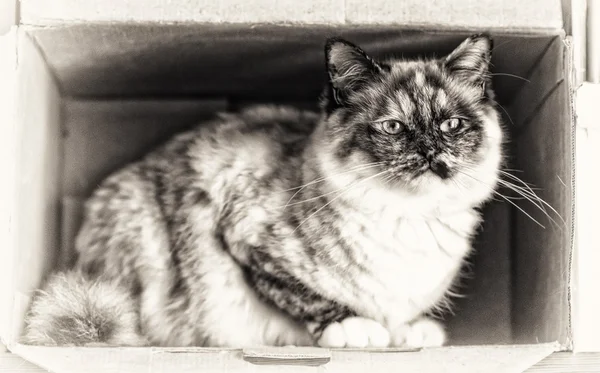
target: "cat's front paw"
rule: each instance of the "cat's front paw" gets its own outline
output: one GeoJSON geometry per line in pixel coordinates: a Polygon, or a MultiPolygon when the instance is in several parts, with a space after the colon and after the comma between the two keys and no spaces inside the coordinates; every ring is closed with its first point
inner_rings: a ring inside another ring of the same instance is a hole
{"type": "Polygon", "coordinates": [[[344,347],[353,347],[357,348],[372,347],[387,347],[390,342],[390,333],[379,323],[370,319],[359,317],[349,317],[339,322],[333,323],[326,327],[318,341],[318,345],[322,347],[329,347],[333,348],[344,347]]]}
{"type": "Polygon", "coordinates": [[[446,341],[446,333],[442,324],[436,321],[426,317],[422,317],[408,324],[401,325],[392,331],[392,345],[396,347],[411,347],[415,348],[430,347],[441,347],[446,341]]]}

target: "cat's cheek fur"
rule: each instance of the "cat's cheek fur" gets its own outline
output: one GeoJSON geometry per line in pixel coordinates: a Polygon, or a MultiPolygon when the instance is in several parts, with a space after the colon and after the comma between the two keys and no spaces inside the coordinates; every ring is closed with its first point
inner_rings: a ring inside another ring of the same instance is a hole
{"type": "Polygon", "coordinates": [[[496,111],[490,109],[483,116],[483,122],[484,140],[480,149],[479,157],[481,160],[474,166],[470,166],[471,169],[467,171],[467,176],[463,173],[456,176],[460,185],[467,185],[473,205],[479,205],[488,200],[493,196],[499,177],[499,169],[503,161],[503,153],[502,149],[503,141],[503,134],[498,115],[496,111]]]}

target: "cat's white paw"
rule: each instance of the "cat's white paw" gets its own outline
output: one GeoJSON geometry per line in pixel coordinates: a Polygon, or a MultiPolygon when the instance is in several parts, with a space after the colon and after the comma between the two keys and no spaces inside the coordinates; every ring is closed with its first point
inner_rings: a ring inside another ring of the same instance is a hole
{"type": "Polygon", "coordinates": [[[341,321],[330,324],[324,331],[318,342],[319,346],[336,348],[339,347],[353,347],[357,348],[372,347],[387,347],[390,342],[390,333],[379,323],[370,319],[359,317],[350,317],[341,321]]]}
{"type": "Polygon", "coordinates": [[[392,333],[392,345],[398,347],[411,347],[415,348],[428,347],[441,347],[446,341],[446,333],[442,324],[429,318],[424,317],[416,320],[409,324],[403,325],[394,329],[392,333]]]}

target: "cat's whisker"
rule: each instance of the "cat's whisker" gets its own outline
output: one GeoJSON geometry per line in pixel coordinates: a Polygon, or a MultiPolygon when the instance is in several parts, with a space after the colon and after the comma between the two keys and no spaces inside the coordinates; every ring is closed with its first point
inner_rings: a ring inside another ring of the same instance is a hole
{"type": "Polygon", "coordinates": [[[395,179],[395,175],[393,173],[389,173],[383,180],[383,183],[388,185],[390,188],[394,188],[396,185],[397,181],[393,179],[395,179]]]}
{"type": "Polygon", "coordinates": [[[504,76],[516,78],[527,82],[529,83],[531,82],[530,80],[520,76],[514,74],[506,73],[492,73],[488,75],[491,76],[504,76]]]}
{"type": "Polygon", "coordinates": [[[543,212],[550,220],[554,221],[549,215],[544,206],[540,201],[541,200],[538,196],[534,195],[530,195],[526,190],[522,189],[518,186],[504,180],[498,179],[498,184],[512,191],[521,196],[525,199],[530,202],[543,212]]]}
{"type": "Polygon", "coordinates": [[[312,201],[317,200],[324,197],[341,191],[345,189],[345,187],[344,187],[325,193],[303,200],[290,203],[294,196],[286,203],[286,205],[276,207],[275,209],[284,209],[288,207],[305,203],[312,201]]]}
{"type": "Polygon", "coordinates": [[[491,101],[496,105],[502,109],[510,121],[513,126],[515,126],[515,124],[507,110],[499,103],[497,101],[490,98],[491,101]]]}
{"type": "MultiPolygon", "coordinates": [[[[319,178],[310,182],[295,188],[291,188],[281,192],[291,191],[297,189],[298,189],[290,198],[283,207],[283,209],[290,205],[290,202],[303,190],[307,187],[327,180],[338,176],[354,172],[362,171],[380,166],[384,162],[375,162],[371,163],[360,165],[353,167],[348,170],[338,173],[319,178]]],[[[318,196],[314,198],[319,198],[318,196]]]]}
{"type": "MultiPolygon", "coordinates": [[[[276,209],[283,208],[284,210],[289,206],[291,206],[308,202],[316,200],[328,195],[335,193],[344,189],[345,188],[340,188],[336,190],[332,191],[313,197],[309,198],[305,200],[292,203],[290,203],[305,187],[315,183],[318,181],[314,181],[316,182],[310,183],[305,185],[293,194],[284,206],[276,207],[276,209]]],[[[334,176],[338,176],[342,174],[346,174],[351,172],[364,171],[378,166],[383,162],[377,162],[374,164],[362,165],[367,167],[363,167],[358,169],[354,168],[345,172],[332,175],[328,177],[329,178],[334,176]]],[[[323,181],[327,178],[322,178],[324,179],[319,181],[323,181]]]]}
{"type": "Polygon", "coordinates": [[[498,49],[503,46],[512,42],[514,42],[518,39],[510,39],[496,45],[492,48],[492,52],[496,51],[498,49]]]}
{"type": "Polygon", "coordinates": [[[503,185],[511,189],[527,199],[534,203],[531,199],[533,199],[538,202],[540,207],[552,221],[553,220],[549,215],[544,206],[547,207],[561,219],[562,223],[566,226],[566,222],[559,212],[535,193],[532,187],[528,184],[516,176],[502,170],[498,170],[501,174],[523,185],[524,187],[519,186],[512,183],[506,180],[499,180],[503,185]]]}
{"type": "MultiPolygon", "coordinates": [[[[498,184],[511,190],[521,196],[522,198],[503,196],[506,198],[510,198],[515,200],[520,199],[526,199],[543,212],[548,218],[551,221],[558,226],[559,225],[550,215],[544,206],[546,206],[559,217],[566,227],[566,223],[565,221],[558,211],[540,197],[534,192],[534,189],[539,190],[539,188],[534,188],[527,183],[516,176],[509,173],[503,170],[498,170],[502,175],[510,178],[525,186],[523,187],[515,184],[507,180],[499,179],[498,184]]],[[[474,170],[466,166],[468,170],[474,171],[474,170]]]]}
{"type": "Polygon", "coordinates": [[[328,202],[299,223],[297,227],[290,234],[294,234],[297,229],[304,223],[313,217],[313,216],[321,211],[346,193],[354,188],[359,185],[367,181],[385,174],[391,172],[391,170],[386,170],[379,173],[372,175],[361,180],[348,186],[344,191],[340,192],[337,196],[333,198],[328,202]]]}
{"type": "Polygon", "coordinates": [[[501,170],[509,172],[515,172],[524,173],[524,171],[523,170],[515,169],[505,168],[501,170]]]}
{"type": "Polygon", "coordinates": [[[542,209],[544,208],[543,200],[534,193],[530,193],[529,191],[524,188],[505,180],[499,179],[498,184],[511,190],[525,198],[530,199],[531,202],[534,203],[542,209]]]}
{"type": "Polygon", "coordinates": [[[492,192],[497,195],[504,199],[515,207],[519,210],[534,222],[544,229],[547,228],[528,213],[509,198],[498,192],[494,190],[492,192]]]}
{"type": "MultiPolygon", "coordinates": [[[[458,190],[460,191],[463,196],[465,196],[464,192],[469,188],[462,183],[461,184],[458,180],[452,179],[451,179],[455,184],[456,185],[458,190]]],[[[492,200],[497,201],[501,201],[501,200],[495,197],[492,197],[492,200]]],[[[511,197],[506,197],[509,198],[511,197]]]]}
{"type": "Polygon", "coordinates": [[[536,190],[540,190],[540,188],[535,188],[533,185],[522,180],[516,176],[508,172],[506,171],[508,170],[498,170],[499,172],[505,176],[509,177],[514,180],[525,186],[530,190],[533,192],[534,188],[536,190]]]}
{"type": "Polygon", "coordinates": [[[489,188],[491,192],[499,196],[504,199],[515,207],[523,213],[533,221],[541,227],[545,229],[546,227],[534,218],[528,213],[509,198],[508,198],[491,187],[486,183],[480,180],[465,172],[459,171],[458,172],[466,176],[471,178],[476,181],[489,188]]]}
{"type": "MultiPolygon", "coordinates": [[[[498,170],[502,175],[510,178],[524,185],[524,188],[507,180],[499,179],[498,184],[511,190],[530,202],[543,212],[554,224],[559,225],[550,215],[544,206],[546,206],[552,210],[566,226],[566,223],[560,214],[554,208],[535,193],[532,187],[521,179],[503,170],[498,170]]],[[[511,197],[505,196],[506,199],[511,197]]],[[[468,167],[467,169],[474,171],[468,167]]]]}
{"type": "Polygon", "coordinates": [[[285,189],[278,191],[279,193],[292,191],[297,189],[301,189],[306,187],[326,180],[337,176],[342,175],[353,172],[360,171],[364,168],[370,168],[378,166],[384,164],[384,162],[372,162],[374,163],[369,163],[355,166],[351,168],[341,172],[322,177],[318,178],[307,183],[302,185],[291,188],[285,189]]]}
{"type": "Polygon", "coordinates": [[[338,176],[358,171],[365,169],[372,168],[380,165],[384,162],[378,162],[380,163],[356,166],[350,169],[340,172],[317,178],[305,184],[290,188],[285,189],[278,191],[280,193],[292,191],[304,188],[311,185],[319,183],[338,176]]]}
{"type": "Polygon", "coordinates": [[[457,188],[457,189],[463,196],[465,195],[464,193],[467,188],[466,186],[457,180],[455,179],[449,179],[454,183],[457,188]]]}
{"type": "Polygon", "coordinates": [[[387,178],[382,179],[382,181],[381,181],[384,186],[389,186],[387,187],[391,186],[391,179],[390,181],[389,177],[385,177],[387,178]]]}
{"type": "MultiPolygon", "coordinates": [[[[542,191],[542,188],[538,188],[526,183],[519,183],[525,185],[523,186],[518,185],[518,187],[522,189],[528,191],[526,192],[531,193],[535,194],[535,191],[542,191]]],[[[501,179],[507,182],[512,182],[511,180],[507,180],[501,179]]],[[[506,175],[501,175],[499,176],[504,176],[509,177],[506,175]]]]}
{"type": "Polygon", "coordinates": [[[538,196],[534,194],[532,195],[526,191],[521,189],[518,189],[519,187],[511,183],[509,183],[503,180],[499,180],[499,184],[506,187],[511,190],[520,195],[525,199],[532,203],[546,215],[548,219],[558,226],[560,225],[556,220],[552,218],[544,206],[547,206],[560,218],[564,225],[566,225],[566,223],[560,214],[550,205],[538,196]]]}
{"type": "Polygon", "coordinates": [[[313,201],[338,192],[344,189],[345,188],[341,188],[336,190],[321,194],[317,196],[313,197],[303,200],[291,203],[287,203],[286,205],[280,206],[275,207],[274,209],[286,209],[287,207],[302,204],[313,201]]]}

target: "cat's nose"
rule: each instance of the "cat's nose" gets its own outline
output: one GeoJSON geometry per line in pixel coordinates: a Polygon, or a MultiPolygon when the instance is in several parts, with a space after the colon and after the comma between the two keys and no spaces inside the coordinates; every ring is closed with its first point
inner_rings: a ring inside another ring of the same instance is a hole
{"type": "Polygon", "coordinates": [[[431,150],[423,152],[422,153],[426,160],[430,163],[432,162],[435,156],[435,152],[431,150]]]}

